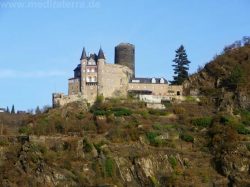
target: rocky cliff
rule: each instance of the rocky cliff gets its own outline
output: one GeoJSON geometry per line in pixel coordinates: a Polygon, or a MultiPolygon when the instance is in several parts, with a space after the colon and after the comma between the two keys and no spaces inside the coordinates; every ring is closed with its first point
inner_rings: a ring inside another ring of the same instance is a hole
{"type": "Polygon", "coordinates": [[[191,76],[189,78],[184,84],[185,89],[187,94],[196,95],[202,95],[210,98],[216,105],[219,109],[230,111],[234,108],[250,108],[250,73],[249,75],[250,67],[250,45],[248,44],[244,46],[228,49],[228,48],[220,55],[216,56],[212,61],[208,63],[201,69],[198,72],[191,76]]]}

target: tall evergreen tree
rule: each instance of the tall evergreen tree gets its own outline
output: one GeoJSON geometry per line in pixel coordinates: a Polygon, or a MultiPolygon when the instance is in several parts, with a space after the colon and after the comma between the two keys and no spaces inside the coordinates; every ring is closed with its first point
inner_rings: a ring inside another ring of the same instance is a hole
{"type": "Polygon", "coordinates": [[[6,112],[9,113],[10,113],[9,107],[7,106],[6,112]]]}
{"type": "Polygon", "coordinates": [[[173,81],[171,81],[171,84],[177,85],[181,85],[188,77],[188,73],[190,61],[188,60],[187,55],[185,49],[183,45],[181,45],[176,51],[175,59],[172,61],[176,64],[172,65],[174,68],[174,72],[173,81]]]}
{"type": "Polygon", "coordinates": [[[14,105],[12,105],[11,114],[15,114],[15,109],[14,105]]]}
{"type": "Polygon", "coordinates": [[[41,111],[38,105],[35,111],[35,114],[41,114],[41,111]]]}

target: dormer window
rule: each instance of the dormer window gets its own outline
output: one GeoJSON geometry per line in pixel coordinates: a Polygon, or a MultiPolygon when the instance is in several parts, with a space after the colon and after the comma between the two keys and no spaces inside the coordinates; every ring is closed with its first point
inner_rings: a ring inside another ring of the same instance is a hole
{"type": "Polygon", "coordinates": [[[161,84],[164,84],[165,82],[163,78],[161,78],[160,81],[161,84]]]}
{"type": "Polygon", "coordinates": [[[155,84],[156,83],[156,79],[154,78],[152,78],[152,83],[155,84]]]}

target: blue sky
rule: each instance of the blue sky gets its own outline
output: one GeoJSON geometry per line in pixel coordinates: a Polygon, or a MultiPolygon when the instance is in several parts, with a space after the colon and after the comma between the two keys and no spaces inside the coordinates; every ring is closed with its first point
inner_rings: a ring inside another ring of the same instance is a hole
{"type": "Polygon", "coordinates": [[[16,109],[25,110],[38,106],[51,105],[51,93],[56,92],[67,92],[67,79],[73,75],[73,70],[79,62],[82,48],[86,47],[87,52],[97,52],[101,44],[108,62],[113,64],[114,54],[114,47],[121,42],[133,43],[136,48],[136,75],[142,77],[165,77],[170,81],[173,74],[171,65],[177,49],[182,43],[185,47],[190,61],[190,73],[195,72],[198,66],[210,61],[216,53],[220,52],[224,46],[249,35],[250,27],[249,12],[250,0],[174,0],[87,0],[4,0],[0,0],[0,107],[15,105],[16,109]]]}

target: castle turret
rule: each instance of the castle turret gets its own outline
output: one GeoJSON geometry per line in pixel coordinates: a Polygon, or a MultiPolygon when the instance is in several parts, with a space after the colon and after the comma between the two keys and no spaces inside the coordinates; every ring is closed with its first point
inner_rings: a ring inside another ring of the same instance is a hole
{"type": "Polygon", "coordinates": [[[98,95],[103,95],[103,84],[104,86],[103,80],[104,82],[103,78],[104,68],[105,60],[105,56],[103,51],[102,48],[100,48],[98,54],[98,58],[97,63],[98,69],[97,67],[98,71],[98,95]]]}
{"type": "Polygon", "coordinates": [[[118,64],[126,66],[130,68],[133,72],[132,78],[136,77],[135,76],[135,49],[134,45],[127,43],[122,43],[115,47],[115,64],[118,64]]]}
{"type": "Polygon", "coordinates": [[[80,89],[81,93],[84,94],[84,91],[86,83],[86,75],[85,71],[87,62],[87,57],[86,52],[84,47],[82,53],[80,60],[81,66],[81,75],[80,86],[81,84],[80,89]]]}
{"type": "Polygon", "coordinates": [[[82,60],[87,59],[86,50],[85,52],[85,48],[84,46],[80,60],[82,60]]]}

